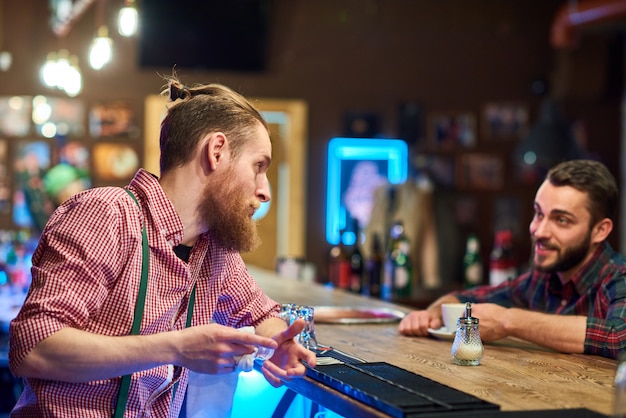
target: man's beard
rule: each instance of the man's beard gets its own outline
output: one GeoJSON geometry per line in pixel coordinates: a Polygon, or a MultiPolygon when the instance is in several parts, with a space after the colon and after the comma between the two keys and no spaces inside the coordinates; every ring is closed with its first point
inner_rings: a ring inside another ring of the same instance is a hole
{"type": "Polygon", "coordinates": [[[261,241],[258,234],[256,222],[251,218],[251,209],[258,209],[259,203],[248,199],[244,195],[243,189],[232,171],[206,186],[203,192],[203,198],[198,209],[201,217],[213,239],[219,244],[231,250],[242,252],[248,252],[257,248],[261,241]]]}
{"type": "Polygon", "coordinates": [[[541,240],[533,239],[533,253],[532,257],[533,263],[533,268],[541,272],[550,273],[565,272],[576,266],[582,262],[588,254],[591,244],[591,234],[589,231],[584,240],[578,245],[564,249],[554,246],[552,246],[547,242],[541,240]],[[547,248],[558,251],[557,260],[551,264],[543,266],[538,265],[535,261],[535,245],[537,241],[542,242],[547,248]]]}

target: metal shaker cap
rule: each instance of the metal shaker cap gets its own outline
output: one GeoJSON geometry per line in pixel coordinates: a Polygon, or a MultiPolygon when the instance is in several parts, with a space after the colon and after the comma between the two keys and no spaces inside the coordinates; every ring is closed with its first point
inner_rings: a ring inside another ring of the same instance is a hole
{"type": "Polygon", "coordinates": [[[470,325],[478,325],[479,321],[479,319],[474,317],[472,317],[472,309],[471,304],[470,302],[466,302],[465,312],[465,316],[459,318],[459,324],[470,325]]]}

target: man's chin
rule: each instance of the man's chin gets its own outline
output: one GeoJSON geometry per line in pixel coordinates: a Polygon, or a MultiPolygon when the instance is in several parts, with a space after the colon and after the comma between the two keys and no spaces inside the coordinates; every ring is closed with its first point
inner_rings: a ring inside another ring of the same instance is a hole
{"type": "Polygon", "coordinates": [[[533,268],[538,271],[545,273],[551,273],[555,272],[555,267],[554,263],[540,262],[534,261],[533,264],[533,268]]]}

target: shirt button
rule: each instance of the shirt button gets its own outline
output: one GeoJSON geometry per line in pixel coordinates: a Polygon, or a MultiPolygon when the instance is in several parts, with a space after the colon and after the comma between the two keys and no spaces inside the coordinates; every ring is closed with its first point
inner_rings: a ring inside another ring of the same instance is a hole
{"type": "Polygon", "coordinates": [[[561,306],[566,306],[567,304],[567,300],[563,299],[562,301],[561,299],[561,306]]]}
{"type": "Polygon", "coordinates": [[[172,247],[174,247],[175,244],[173,240],[168,240],[168,244],[172,247]]]}

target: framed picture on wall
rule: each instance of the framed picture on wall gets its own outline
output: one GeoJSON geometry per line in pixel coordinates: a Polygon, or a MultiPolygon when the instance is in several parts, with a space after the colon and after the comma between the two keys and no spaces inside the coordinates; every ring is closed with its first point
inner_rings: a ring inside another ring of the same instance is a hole
{"type": "Polygon", "coordinates": [[[504,139],[518,139],[527,134],[529,121],[529,109],[525,104],[518,102],[490,102],[483,105],[482,116],[482,121],[485,138],[493,140],[504,139]]]}
{"type": "Polygon", "coordinates": [[[434,183],[437,187],[448,188],[454,188],[456,185],[456,162],[453,157],[428,154],[418,154],[413,159],[413,164],[419,175],[423,175],[434,183]]]}
{"type": "Polygon", "coordinates": [[[468,112],[432,112],[428,114],[427,123],[427,141],[432,149],[439,150],[451,150],[475,147],[477,141],[476,124],[476,117],[474,113],[468,112]]]}
{"type": "Polygon", "coordinates": [[[459,156],[458,160],[457,177],[457,184],[460,189],[471,190],[499,190],[503,187],[504,181],[504,160],[499,156],[483,153],[469,153],[459,156]]]}
{"type": "Polygon", "coordinates": [[[46,140],[24,140],[13,142],[13,206],[12,217],[14,225],[21,228],[32,228],[41,231],[47,221],[48,217],[54,208],[54,204],[46,192],[45,188],[44,175],[51,166],[52,156],[52,144],[46,140]]]}
{"type": "Polygon", "coordinates": [[[10,137],[21,137],[26,136],[31,133],[31,129],[32,97],[28,96],[4,96],[0,98],[0,135],[10,137]]]}
{"type": "Polygon", "coordinates": [[[95,180],[107,182],[114,181],[125,181],[131,179],[139,167],[140,161],[139,153],[136,147],[121,143],[99,143],[94,145],[92,152],[94,175],[95,180]]]}
{"type": "Polygon", "coordinates": [[[0,139],[0,216],[7,216],[10,214],[11,206],[11,187],[8,176],[10,167],[8,166],[9,156],[9,149],[7,140],[3,139],[0,139]]]}
{"type": "Polygon", "coordinates": [[[135,138],[139,137],[139,130],[135,122],[134,113],[129,104],[123,101],[114,101],[111,102],[96,104],[91,107],[89,114],[89,125],[90,135],[95,138],[118,136],[127,136],[131,138],[135,138]]]}
{"type": "Polygon", "coordinates": [[[78,99],[68,98],[50,97],[38,95],[34,97],[32,103],[32,119],[34,126],[35,132],[39,135],[46,138],[52,138],[57,136],[70,137],[82,137],[85,133],[85,106],[84,102],[78,99]]]}

